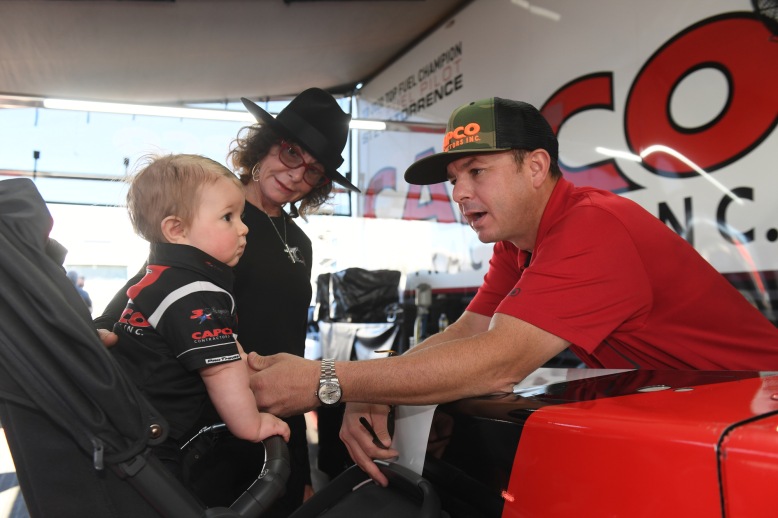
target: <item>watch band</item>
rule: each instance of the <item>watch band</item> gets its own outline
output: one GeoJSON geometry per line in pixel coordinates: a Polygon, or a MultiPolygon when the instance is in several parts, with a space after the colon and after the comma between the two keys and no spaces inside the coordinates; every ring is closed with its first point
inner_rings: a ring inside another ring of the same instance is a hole
{"type": "Polygon", "coordinates": [[[338,381],[335,373],[335,359],[321,359],[321,369],[320,382],[329,381],[338,381]]]}
{"type": "Polygon", "coordinates": [[[342,395],[340,384],[335,372],[335,359],[323,359],[321,362],[321,368],[319,386],[316,395],[321,403],[325,405],[334,405],[340,402],[342,395]]]}

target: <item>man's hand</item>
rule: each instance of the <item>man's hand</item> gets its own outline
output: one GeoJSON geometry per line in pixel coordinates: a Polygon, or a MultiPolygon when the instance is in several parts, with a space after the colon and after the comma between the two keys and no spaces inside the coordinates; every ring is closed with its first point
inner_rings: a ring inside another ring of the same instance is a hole
{"type": "Polygon", "coordinates": [[[388,486],[388,480],[372,459],[389,460],[398,456],[398,452],[390,447],[392,441],[387,428],[387,416],[389,412],[389,405],[374,405],[362,403],[350,403],[346,407],[340,432],[340,437],[346,446],[352,459],[364,471],[378,484],[384,487],[388,486]],[[385,448],[381,448],[374,443],[372,435],[360,421],[360,417],[366,419],[385,448]]]}
{"type": "Polygon", "coordinates": [[[118,341],[118,335],[108,330],[104,329],[98,329],[97,332],[100,339],[105,347],[108,348],[114,346],[118,341]]]}
{"type": "Polygon", "coordinates": [[[300,357],[286,353],[281,353],[269,356],[261,356],[254,352],[250,352],[247,358],[248,366],[255,371],[250,376],[250,386],[253,392],[259,409],[282,417],[302,414],[317,407],[320,403],[316,395],[320,374],[320,362],[304,359],[300,357]]]}

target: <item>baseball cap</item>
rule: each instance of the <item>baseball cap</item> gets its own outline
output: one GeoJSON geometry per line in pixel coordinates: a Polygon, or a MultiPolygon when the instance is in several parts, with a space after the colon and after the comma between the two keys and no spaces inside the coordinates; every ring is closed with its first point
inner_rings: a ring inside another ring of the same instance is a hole
{"type": "Polygon", "coordinates": [[[449,118],[443,142],[443,151],[421,159],[411,165],[403,175],[407,183],[425,185],[447,181],[447,166],[450,162],[469,155],[504,151],[512,149],[523,149],[528,150],[545,149],[554,161],[558,161],[558,141],[548,122],[534,106],[524,102],[492,97],[463,105],[456,109],[449,118]]]}

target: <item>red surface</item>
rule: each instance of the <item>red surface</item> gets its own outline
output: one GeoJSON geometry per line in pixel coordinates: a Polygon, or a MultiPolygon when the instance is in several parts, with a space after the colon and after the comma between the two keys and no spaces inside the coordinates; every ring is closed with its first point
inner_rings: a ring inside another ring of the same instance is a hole
{"type": "MultiPolygon", "coordinates": [[[[503,518],[523,517],[659,517],[722,516],[716,445],[729,426],[766,412],[778,411],[778,400],[771,400],[778,377],[750,379],[695,387],[689,391],[680,391],[678,387],[658,392],[641,393],[570,404],[545,407],[533,413],[526,422],[516,454],[503,512],[503,518]]],[[[731,495],[726,501],[732,516],[761,516],[751,512],[753,505],[772,506],[772,516],[778,516],[777,454],[775,420],[735,429],[726,439],[725,484],[731,495]]]]}
{"type": "Polygon", "coordinates": [[[722,446],[722,474],[726,517],[771,518],[778,516],[778,416],[773,416],[739,427],[728,434],[722,446]]]}

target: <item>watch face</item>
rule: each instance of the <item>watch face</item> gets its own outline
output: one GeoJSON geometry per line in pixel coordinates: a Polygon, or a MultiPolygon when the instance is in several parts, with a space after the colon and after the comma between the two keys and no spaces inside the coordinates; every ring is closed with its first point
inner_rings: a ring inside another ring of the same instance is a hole
{"type": "Polygon", "coordinates": [[[318,396],[321,402],[326,405],[332,405],[338,403],[341,397],[341,389],[338,383],[327,382],[320,385],[318,393],[318,396]]]}

